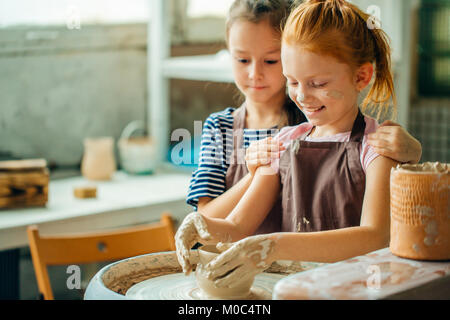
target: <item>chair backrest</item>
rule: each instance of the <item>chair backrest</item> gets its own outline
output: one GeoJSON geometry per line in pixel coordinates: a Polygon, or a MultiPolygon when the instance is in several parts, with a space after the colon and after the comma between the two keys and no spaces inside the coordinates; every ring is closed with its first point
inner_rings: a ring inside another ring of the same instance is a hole
{"type": "Polygon", "coordinates": [[[40,236],[38,227],[34,225],[27,228],[30,250],[39,290],[45,300],[50,300],[54,299],[46,266],[55,265],[82,264],[87,263],[118,260],[149,253],[175,250],[174,229],[173,221],[171,215],[167,213],[163,213],[159,222],[140,226],[136,226],[108,231],[68,235],[46,236],[40,236]]]}

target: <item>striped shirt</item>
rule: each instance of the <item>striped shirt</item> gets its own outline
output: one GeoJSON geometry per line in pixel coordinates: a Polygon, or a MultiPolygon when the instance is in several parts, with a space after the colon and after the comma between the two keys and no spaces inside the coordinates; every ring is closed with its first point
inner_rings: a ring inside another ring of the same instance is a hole
{"type": "MultiPolygon", "coordinates": [[[[199,161],[197,169],[192,174],[187,199],[187,203],[196,208],[200,197],[205,197],[216,198],[226,191],[226,174],[229,167],[233,146],[233,125],[234,119],[231,113],[236,109],[231,107],[222,111],[211,114],[205,121],[202,134],[199,161]]],[[[273,128],[271,129],[244,129],[244,149],[248,148],[251,142],[267,138],[267,137],[276,135],[279,129],[273,128]]]]}

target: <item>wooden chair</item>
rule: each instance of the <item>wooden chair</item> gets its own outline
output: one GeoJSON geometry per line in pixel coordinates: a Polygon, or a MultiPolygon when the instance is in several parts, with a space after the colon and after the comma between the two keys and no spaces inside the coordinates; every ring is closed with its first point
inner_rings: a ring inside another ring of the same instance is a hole
{"type": "Polygon", "coordinates": [[[108,231],[69,235],[47,236],[40,237],[38,227],[34,225],[27,228],[30,249],[38,286],[40,293],[45,300],[53,300],[54,298],[48,274],[47,266],[91,263],[95,262],[114,261],[149,253],[175,250],[174,229],[173,221],[170,214],[163,213],[159,222],[140,226],[136,226],[108,231]]]}

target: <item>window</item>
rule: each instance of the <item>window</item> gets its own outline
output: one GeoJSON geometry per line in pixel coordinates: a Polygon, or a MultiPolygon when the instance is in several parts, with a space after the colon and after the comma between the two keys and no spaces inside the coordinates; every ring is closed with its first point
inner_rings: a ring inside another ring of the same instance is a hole
{"type": "Polygon", "coordinates": [[[449,0],[423,0],[419,15],[420,19],[419,48],[419,66],[418,89],[420,95],[427,96],[446,96],[450,95],[450,4],[449,0]]]}
{"type": "Polygon", "coordinates": [[[20,25],[63,25],[80,24],[125,23],[147,22],[149,18],[150,0],[134,0],[131,2],[127,0],[21,0],[5,0],[0,2],[0,27],[4,27],[20,25]]]}
{"type": "Polygon", "coordinates": [[[188,4],[187,13],[188,17],[195,18],[208,16],[212,16],[225,17],[231,4],[232,4],[233,0],[219,0],[221,1],[213,0],[189,0],[188,4]]]}

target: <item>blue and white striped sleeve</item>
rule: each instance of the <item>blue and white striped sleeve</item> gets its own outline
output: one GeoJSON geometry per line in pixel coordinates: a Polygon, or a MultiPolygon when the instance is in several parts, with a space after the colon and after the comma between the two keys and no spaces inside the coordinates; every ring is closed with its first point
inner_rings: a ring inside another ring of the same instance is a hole
{"type": "Polygon", "coordinates": [[[223,123],[226,115],[221,112],[210,115],[207,119],[204,124],[201,141],[201,145],[198,168],[193,172],[189,187],[187,199],[187,203],[197,208],[199,197],[205,197],[216,198],[226,191],[226,175],[227,167],[225,159],[224,142],[224,135],[223,130],[228,128],[221,128],[230,126],[232,129],[232,124],[223,123]]]}

